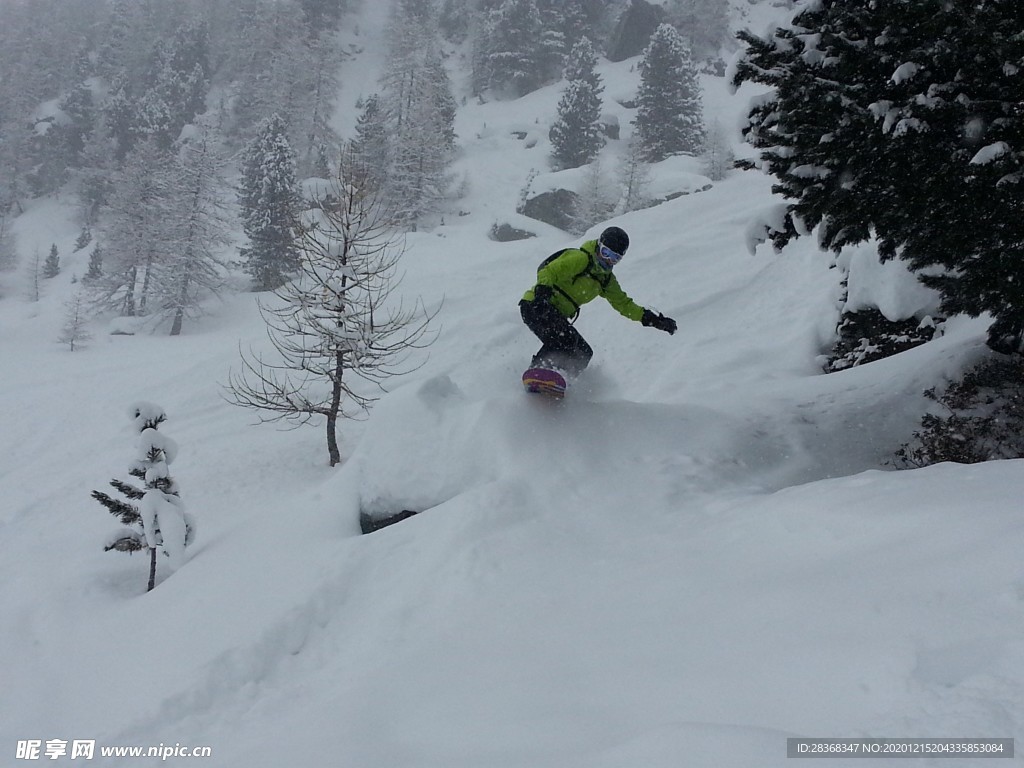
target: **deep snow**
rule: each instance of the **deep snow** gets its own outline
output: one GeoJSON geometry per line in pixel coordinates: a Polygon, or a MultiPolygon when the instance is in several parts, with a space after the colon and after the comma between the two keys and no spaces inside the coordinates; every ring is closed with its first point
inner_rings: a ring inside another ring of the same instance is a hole
{"type": "MultiPolygon", "coordinates": [[[[409,236],[403,292],[442,306],[440,336],[421,369],[398,381],[365,421],[343,424],[344,465],[328,469],[321,429],[277,431],[224,401],[221,388],[242,347],[266,344],[253,294],[229,295],[181,337],[109,335],[97,321],[94,340],[73,354],[54,341],[89,252],[70,253],[77,228],[67,201],[37,201],[17,222],[22,261],[57,242],[64,269],[32,304],[11,274],[0,307],[0,383],[4,396],[0,458],[0,763],[13,765],[19,740],[95,739],[98,745],[209,745],[211,759],[166,761],[252,768],[286,765],[555,767],[782,766],[788,736],[1023,737],[1024,733],[1024,520],[1019,516],[1024,464],[1018,461],[895,472],[884,465],[927,407],[921,391],[984,354],[984,321],[951,320],[942,338],[897,357],[824,377],[818,363],[838,317],[838,273],[808,237],[780,254],[747,250],[747,225],[773,210],[769,179],[737,171],[711,188],[615,220],[634,241],[617,273],[632,297],[679,320],[673,337],[625,321],[604,304],[588,305],[577,325],[598,351],[593,364],[560,405],[525,397],[517,378],[537,343],[519,321],[516,304],[543,256],[576,240],[513,213],[531,167],[545,185],[546,129],[561,91],[556,85],[514,102],[463,105],[456,125],[464,149],[456,167],[469,192],[442,226],[409,236]],[[125,409],[141,398],[159,403],[171,417],[161,429],[180,445],[172,471],[200,531],[181,568],[145,594],[147,559],[100,550],[116,523],[88,494],[128,468],[136,439],[125,409]],[[407,508],[426,512],[373,535],[358,536],[359,509],[380,513],[407,508]],[[502,245],[485,237],[495,220],[530,226],[538,238],[502,245]]],[[[856,253],[862,279],[850,297],[899,310],[926,298],[856,253]]],[[[603,66],[607,106],[627,129],[631,113],[613,99],[636,88],[632,62],[603,66]]],[[[735,126],[750,94],[731,95],[720,79],[706,78],[706,110],[735,126]]],[[[973,766],[978,760],[922,759],[915,765],[973,766]]],[[[614,169],[614,142],[602,162],[614,169]]]]}

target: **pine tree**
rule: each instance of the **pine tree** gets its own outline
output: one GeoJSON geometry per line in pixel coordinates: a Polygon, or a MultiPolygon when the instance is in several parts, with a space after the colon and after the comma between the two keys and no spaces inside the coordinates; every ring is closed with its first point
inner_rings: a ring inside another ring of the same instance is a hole
{"type": "Polygon", "coordinates": [[[81,250],[88,246],[92,240],[92,236],[91,231],[88,225],[85,225],[76,239],[74,251],[76,252],[81,250]]]}
{"type": "Polygon", "coordinates": [[[443,0],[440,9],[438,20],[440,30],[448,40],[458,43],[463,42],[469,34],[471,19],[469,0],[443,0]]]}
{"type": "Polygon", "coordinates": [[[283,118],[275,114],[263,122],[255,139],[247,145],[243,157],[240,196],[243,228],[250,244],[241,250],[247,272],[253,277],[255,291],[277,289],[299,269],[299,254],[294,227],[299,207],[295,157],[287,138],[287,131],[283,118]]]}
{"type": "Polygon", "coordinates": [[[543,22],[535,0],[504,0],[500,6],[489,14],[484,34],[481,39],[483,50],[479,65],[483,67],[482,83],[499,93],[519,97],[540,87],[548,77],[546,67],[548,60],[545,43],[543,22]]]}
{"type": "Polygon", "coordinates": [[[57,276],[60,272],[60,264],[59,253],[56,244],[52,244],[48,254],[43,265],[43,271],[42,276],[47,279],[51,279],[57,276]]]}
{"type": "Polygon", "coordinates": [[[694,59],[702,60],[709,57],[717,57],[722,46],[727,40],[729,33],[729,13],[727,0],[671,0],[666,9],[668,18],[689,42],[694,59]]]}
{"type": "Polygon", "coordinates": [[[142,133],[138,123],[138,111],[135,100],[130,94],[126,83],[122,80],[115,82],[103,111],[105,124],[116,146],[116,157],[119,161],[124,159],[134,146],[142,133]]]}
{"type": "Polygon", "coordinates": [[[336,30],[347,6],[347,0],[299,0],[303,15],[303,19],[312,34],[319,34],[323,31],[336,30]]]}
{"type": "Polygon", "coordinates": [[[588,38],[583,38],[572,50],[567,60],[565,74],[568,84],[558,105],[558,116],[548,135],[553,145],[552,158],[557,169],[578,167],[592,161],[598,154],[604,142],[600,127],[602,83],[596,69],[597,57],[588,38]]]}
{"type": "Polygon", "coordinates": [[[1000,351],[1019,348],[1024,330],[1024,283],[1019,266],[1024,256],[1024,186],[1024,116],[1020,109],[1019,76],[1024,59],[1019,10],[1014,4],[988,0],[963,4],[929,0],[881,4],[860,0],[853,2],[822,2],[797,14],[792,23],[763,38],[741,34],[749,49],[737,68],[736,83],[751,80],[775,87],[774,94],[750,111],[747,139],[762,151],[763,164],[778,180],[776,189],[791,200],[785,225],[771,236],[777,248],[817,227],[820,244],[838,253],[845,245],[876,238],[881,258],[903,258],[926,285],[939,289],[944,313],[993,314],[988,343],[1000,351]]]}
{"type": "Polygon", "coordinates": [[[136,459],[130,466],[128,474],[143,484],[141,489],[137,484],[114,478],[109,484],[124,498],[116,498],[100,491],[93,491],[91,495],[125,526],[109,538],[104,549],[132,553],[149,549],[150,557],[148,592],[155,588],[158,552],[163,551],[175,568],[180,564],[185,547],[193,542],[196,529],[195,521],[184,509],[176,481],[169,475],[168,468],[177,455],[177,443],[158,431],[158,427],[167,420],[166,412],[159,406],[146,402],[138,402],[129,407],[129,415],[139,438],[136,459]]]}
{"type": "Polygon", "coordinates": [[[637,97],[637,114],[633,123],[646,160],[655,163],[675,154],[700,152],[704,134],[702,122],[701,87],[686,43],[676,30],[668,24],[661,24],[654,33],[640,63],[641,82],[637,97]]]}
{"type": "Polygon", "coordinates": [[[296,8],[290,3],[261,1],[247,13],[232,21],[239,29],[238,34],[246,43],[245,47],[232,53],[226,69],[233,70],[231,78],[235,83],[230,128],[232,132],[247,139],[258,134],[265,119],[275,113],[285,118],[289,145],[295,154],[297,172],[308,177],[316,166],[320,147],[325,146],[330,154],[336,153],[341,143],[329,123],[337,90],[337,73],[343,52],[332,36],[316,34],[304,25],[295,23],[296,8]]]}
{"type": "Polygon", "coordinates": [[[387,177],[391,156],[388,122],[380,97],[376,94],[372,94],[365,100],[355,126],[355,135],[349,144],[349,150],[360,166],[367,170],[368,181],[378,188],[382,187],[387,177]]]}
{"type": "Polygon", "coordinates": [[[72,167],[81,167],[84,150],[96,126],[97,116],[92,91],[83,84],[79,84],[66,96],[61,101],[61,109],[69,122],[61,127],[66,163],[72,167]]]}
{"type": "Polygon", "coordinates": [[[573,47],[584,38],[594,41],[598,38],[598,26],[605,9],[605,3],[599,0],[538,0],[538,7],[545,29],[545,42],[553,58],[554,67],[551,74],[557,76],[560,72],[567,56],[569,56],[573,47]]]}
{"type": "Polygon", "coordinates": [[[90,254],[89,262],[87,271],[83,278],[83,282],[90,283],[95,282],[103,277],[103,251],[101,246],[97,243],[90,254]]]}

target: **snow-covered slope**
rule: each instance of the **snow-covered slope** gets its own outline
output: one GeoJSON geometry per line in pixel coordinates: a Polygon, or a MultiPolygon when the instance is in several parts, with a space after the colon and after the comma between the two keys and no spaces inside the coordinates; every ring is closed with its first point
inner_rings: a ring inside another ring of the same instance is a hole
{"type": "MultiPolygon", "coordinates": [[[[320,430],[276,431],[223,401],[220,388],[242,347],[266,343],[252,294],[228,297],[182,337],[105,335],[73,354],[56,344],[63,306],[88,258],[71,252],[72,212],[55,201],[38,202],[18,223],[23,250],[56,241],[67,258],[37,304],[10,295],[0,302],[0,383],[4,394],[0,474],[0,763],[15,764],[19,740],[96,740],[97,745],[211,746],[205,764],[234,768],[290,765],[487,767],[783,766],[787,736],[1024,737],[1024,583],[1021,461],[892,473],[881,464],[917,424],[924,388],[983,352],[984,324],[957,320],[939,340],[895,358],[824,377],[815,362],[836,318],[837,275],[809,241],[780,254],[746,251],[746,224],[772,205],[767,178],[738,173],[704,191],[616,219],[634,241],[617,273],[632,297],[679,320],[673,338],[628,322],[603,305],[589,305],[577,325],[597,351],[594,363],[560,405],[524,397],[517,378],[537,343],[519,321],[516,304],[541,258],[572,240],[539,224],[537,239],[501,244],[486,239],[493,222],[510,218],[530,168],[545,168],[544,120],[553,113],[559,88],[548,88],[514,103],[467,104],[458,116],[468,194],[443,227],[409,236],[404,290],[442,308],[440,336],[421,369],[398,382],[366,421],[343,426],[344,465],[330,470],[320,430]],[[172,469],[200,532],[184,566],[145,595],[145,560],[100,550],[115,522],[88,494],[128,467],[134,440],[125,410],[139,398],[162,404],[181,452],[172,469]],[[408,521],[365,537],[357,534],[359,511],[426,510],[408,521]],[[524,125],[538,138],[535,146],[514,136],[524,125]]],[[[609,107],[627,127],[630,114],[613,100],[636,82],[629,63],[604,66],[609,107]]],[[[746,97],[709,78],[707,107],[730,121],[742,112],[746,97]]],[[[972,765],[972,760],[934,759],[918,765],[972,765]]],[[[101,756],[95,765],[148,764],[101,756]]]]}

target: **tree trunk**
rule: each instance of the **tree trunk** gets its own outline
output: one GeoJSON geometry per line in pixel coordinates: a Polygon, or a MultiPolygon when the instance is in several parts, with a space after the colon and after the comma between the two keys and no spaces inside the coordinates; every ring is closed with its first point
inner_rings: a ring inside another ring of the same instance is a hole
{"type": "MultiPolygon", "coordinates": [[[[178,299],[178,304],[169,335],[174,336],[180,335],[182,329],[184,309],[188,301],[189,275],[187,272],[183,277],[178,299]]],[[[191,255],[191,247],[187,253],[191,255]]]]}
{"type": "Polygon", "coordinates": [[[147,256],[145,269],[138,307],[139,315],[146,315],[146,310],[147,302],[150,285],[154,259],[151,251],[147,256]]]}
{"type": "Polygon", "coordinates": [[[327,415],[327,440],[330,459],[330,466],[335,466],[341,462],[340,453],[337,442],[336,425],[342,398],[342,377],[344,370],[344,351],[336,353],[334,377],[332,383],[332,393],[330,409],[327,415]]]}
{"type": "Polygon", "coordinates": [[[122,309],[122,315],[130,317],[136,315],[135,301],[134,297],[137,278],[137,267],[134,266],[129,269],[126,284],[126,293],[122,309]]]}
{"type": "Polygon", "coordinates": [[[183,319],[183,308],[177,307],[169,335],[174,336],[180,335],[182,329],[183,319]]]}
{"type": "Polygon", "coordinates": [[[153,591],[155,584],[157,565],[157,549],[154,547],[150,549],[150,571],[147,591],[153,591]]]}
{"type": "Polygon", "coordinates": [[[341,462],[340,453],[337,440],[336,429],[337,416],[335,412],[327,416],[327,440],[330,459],[330,466],[333,467],[341,462]]]}

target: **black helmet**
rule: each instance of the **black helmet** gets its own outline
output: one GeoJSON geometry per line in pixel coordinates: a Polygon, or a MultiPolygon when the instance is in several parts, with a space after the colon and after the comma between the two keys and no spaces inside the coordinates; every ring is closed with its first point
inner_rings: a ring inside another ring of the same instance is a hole
{"type": "Polygon", "coordinates": [[[616,226],[612,226],[605,229],[601,234],[599,238],[599,242],[621,256],[625,254],[629,246],[629,238],[626,232],[622,229],[616,226]]]}

